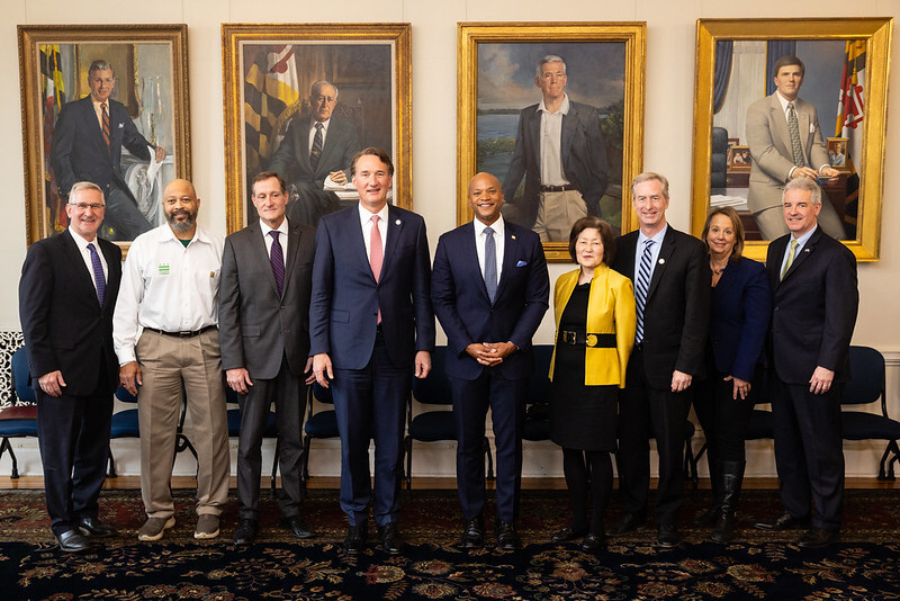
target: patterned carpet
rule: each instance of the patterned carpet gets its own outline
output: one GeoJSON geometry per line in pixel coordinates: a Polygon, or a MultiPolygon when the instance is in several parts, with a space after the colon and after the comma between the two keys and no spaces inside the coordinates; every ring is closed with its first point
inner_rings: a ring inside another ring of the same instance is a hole
{"type": "MultiPolygon", "coordinates": [[[[845,506],[846,523],[840,543],[824,550],[801,550],[793,544],[799,533],[764,533],[750,528],[752,519],[770,515],[779,508],[776,492],[755,490],[745,495],[737,540],[726,547],[706,541],[706,530],[684,528],[686,542],[674,551],[657,549],[652,526],[613,541],[599,554],[585,554],[572,545],[548,544],[549,533],[566,524],[567,511],[563,492],[524,492],[520,528],[526,547],[522,552],[504,552],[491,547],[466,553],[455,546],[461,524],[455,492],[418,491],[404,501],[401,528],[411,547],[401,556],[391,557],[370,546],[358,557],[347,556],[340,546],[345,524],[334,491],[313,491],[303,513],[321,534],[315,541],[299,542],[277,527],[277,502],[266,498],[260,539],[251,547],[235,548],[229,541],[238,514],[232,502],[223,517],[223,537],[202,543],[191,538],[195,522],[190,491],[177,492],[177,525],[159,544],[138,543],[134,536],[143,519],[139,491],[104,491],[101,517],[121,526],[120,536],[104,542],[91,553],[71,556],[59,553],[50,533],[40,491],[6,491],[0,493],[0,597],[4,599],[147,599],[274,600],[463,599],[581,600],[671,599],[684,600],[726,599],[859,600],[900,599],[900,506],[897,491],[853,491],[848,491],[845,506]]],[[[688,495],[683,515],[690,516],[705,502],[704,492],[688,495]]]]}

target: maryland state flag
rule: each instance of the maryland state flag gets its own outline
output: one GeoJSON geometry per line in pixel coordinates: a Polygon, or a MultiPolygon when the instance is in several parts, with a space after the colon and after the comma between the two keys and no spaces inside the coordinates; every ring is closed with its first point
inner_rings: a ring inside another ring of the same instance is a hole
{"type": "Polygon", "coordinates": [[[835,137],[848,138],[845,167],[852,172],[847,179],[847,189],[845,213],[844,219],[848,237],[855,238],[858,213],[859,175],[855,167],[854,160],[861,155],[862,139],[862,125],[865,114],[864,88],[865,84],[866,42],[862,40],[847,40],[835,130],[835,137]]]}
{"type": "Polygon", "coordinates": [[[297,111],[300,101],[299,84],[293,46],[287,45],[275,45],[253,48],[246,48],[246,52],[256,54],[245,57],[250,66],[245,79],[244,106],[247,173],[252,174],[258,172],[274,150],[275,137],[281,129],[285,121],[297,111]]]}
{"type": "Polygon", "coordinates": [[[59,232],[65,230],[68,225],[68,221],[63,201],[59,196],[54,174],[51,165],[51,153],[52,141],[56,120],[65,101],[65,94],[59,45],[39,45],[43,107],[44,111],[44,169],[45,195],[49,216],[49,222],[54,231],[59,232]]]}

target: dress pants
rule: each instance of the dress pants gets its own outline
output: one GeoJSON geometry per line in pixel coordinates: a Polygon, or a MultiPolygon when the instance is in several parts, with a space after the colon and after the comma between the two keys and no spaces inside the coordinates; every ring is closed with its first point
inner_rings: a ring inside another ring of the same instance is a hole
{"type": "Polygon", "coordinates": [[[580,192],[576,190],[567,190],[559,192],[540,192],[539,197],[539,205],[537,217],[533,230],[538,233],[542,242],[567,242],[573,223],[579,219],[588,215],[587,205],[580,192]]]}
{"type": "Polygon", "coordinates": [[[485,477],[485,463],[483,443],[485,435],[487,410],[491,408],[496,455],[496,500],[498,521],[514,522],[518,515],[522,462],[522,437],[524,422],[528,379],[507,380],[494,368],[485,368],[475,381],[450,377],[453,406],[453,413],[457,434],[457,480],[463,515],[467,521],[482,515],[486,500],[485,477]]]}
{"type": "Polygon", "coordinates": [[[112,228],[113,232],[107,239],[114,241],[132,241],[138,236],[152,229],[151,225],[141,212],[131,194],[112,181],[106,193],[106,201],[107,207],[103,224],[100,231],[107,238],[107,228],[112,228]]]}
{"type": "Polygon", "coordinates": [[[298,516],[302,496],[301,489],[301,476],[303,448],[301,431],[304,401],[307,388],[302,375],[298,377],[291,373],[286,357],[283,358],[279,374],[273,379],[262,379],[251,377],[253,384],[246,395],[240,395],[241,419],[238,454],[238,496],[241,519],[258,520],[260,516],[259,499],[261,480],[261,447],[269,416],[271,404],[274,399],[277,418],[279,459],[282,487],[280,498],[280,507],[283,516],[288,518],[298,516]]]}
{"type": "Polygon", "coordinates": [[[139,421],[141,436],[141,488],[146,511],[150,518],[168,518],[174,514],[174,505],[170,487],[178,424],[184,393],[187,399],[187,412],[192,427],[189,438],[198,454],[197,514],[219,514],[227,501],[230,472],[226,403],[218,331],[211,329],[195,336],[182,337],[145,330],[141,336],[136,349],[142,372],[143,383],[138,394],[139,421]]]}
{"type": "Polygon", "coordinates": [[[368,506],[372,493],[369,464],[369,440],[375,438],[373,513],[376,523],[379,527],[398,520],[399,508],[399,488],[402,477],[402,452],[407,400],[410,394],[412,379],[412,366],[397,367],[392,363],[380,331],[376,336],[373,353],[367,366],[360,370],[334,368],[334,379],[331,384],[341,443],[341,480],[340,503],[342,509],[347,515],[351,526],[360,526],[366,523],[368,516],[368,506]]]}
{"type": "Polygon", "coordinates": [[[646,380],[643,350],[635,348],[628,364],[625,389],[620,393],[619,414],[619,449],[617,457],[620,488],[625,511],[640,516],[646,514],[649,492],[650,474],[649,439],[655,435],[659,457],[659,477],[654,515],[658,525],[675,526],[683,494],[684,478],[683,467],[684,429],[693,393],[693,386],[680,393],[652,388],[646,380]]]}
{"type": "Polygon", "coordinates": [[[841,412],[840,406],[844,385],[835,383],[827,393],[818,395],[809,392],[809,385],[789,385],[776,378],[773,406],[776,466],[781,486],[780,495],[784,509],[793,517],[800,518],[810,515],[809,499],[811,495],[817,511],[811,524],[815,527],[830,530],[840,529],[844,484],[844,465],[841,412]]]}
{"type": "Polygon", "coordinates": [[[716,461],[745,462],[745,437],[750,418],[763,381],[762,375],[757,375],[751,383],[751,391],[745,399],[733,398],[733,381],[723,380],[729,375],[712,371],[708,366],[711,377],[695,385],[696,392],[693,400],[695,411],[707,441],[707,457],[711,472],[716,461]]]}
{"type": "Polygon", "coordinates": [[[100,491],[107,472],[111,417],[113,408],[113,395],[107,384],[108,377],[105,368],[101,367],[97,389],[89,395],[83,396],[62,395],[58,397],[52,397],[43,392],[35,381],[39,444],[43,468],[46,503],[53,533],[57,536],[73,528],[76,521],[82,517],[97,517],[100,491]]]}

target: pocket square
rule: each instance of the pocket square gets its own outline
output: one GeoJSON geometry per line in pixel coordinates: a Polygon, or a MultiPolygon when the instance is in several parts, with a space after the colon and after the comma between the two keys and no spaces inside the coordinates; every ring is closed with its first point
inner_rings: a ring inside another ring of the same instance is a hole
{"type": "Polygon", "coordinates": [[[528,262],[523,260],[519,260],[516,265],[517,269],[519,267],[523,267],[529,264],[528,263],[528,262]]]}

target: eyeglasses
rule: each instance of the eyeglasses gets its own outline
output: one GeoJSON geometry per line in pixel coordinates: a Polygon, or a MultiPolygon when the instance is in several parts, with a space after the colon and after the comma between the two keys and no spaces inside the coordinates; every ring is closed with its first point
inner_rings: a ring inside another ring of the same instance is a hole
{"type": "Polygon", "coordinates": [[[97,211],[105,209],[106,204],[90,203],[68,203],[73,207],[81,211],[89,210],[97,211]]]}

